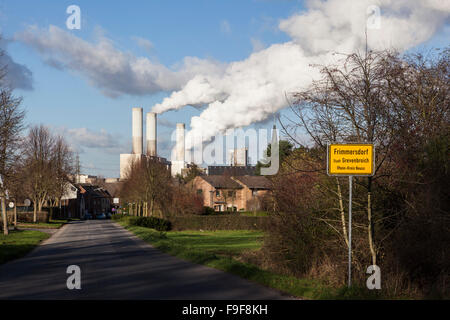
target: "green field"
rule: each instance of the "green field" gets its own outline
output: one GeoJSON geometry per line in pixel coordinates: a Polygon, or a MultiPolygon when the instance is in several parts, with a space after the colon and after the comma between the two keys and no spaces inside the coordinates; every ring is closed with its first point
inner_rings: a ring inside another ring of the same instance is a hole
{"type": "Polygon", "coordinates": [[[127,225],[126,220],[117,221],[123,226],[145,241],[152,244],[156,248],[162,251],[186,260],[211,267],[231,273],[255,282],[281,291],[293,296],[310,299],[324,299],[337,298],[335,291],[322,285],[318,281],[309,279],[300,279],[295,277],[277,274],[260,268],[254,265],[238,261],[240,254],[246,251],[259,250],[263,243],[263,233],[259,231],[233,230],[209,231],[180,231],[160,232],[149,228],[127,225]]]}
{"type": "Polygon", "coordinates": [[[258,231],[237,230],[237,231],[223,231],[178,231],[166,233],[167,238],[176,244],[210,253],[224,254],[229,255],[235,255],[247,250],[256,250],[260,248],[262,244],[263,233],[258,231]]]}
{"type": "Polygon", "coordinates": [[[48,223],[41,222],[37,223],[32,223],[18,222],[18,228],[32,228],[51,229],[57,229],[59,228],[66,223],[70,221],[66,219],[59,219],[61,220],[55,219],[56,220],[51,219],[48,223]]]}
{"type": "Polygon", "coordinates": [[[14,231],[10,231],[9,235],[0,234],[0,264],[4,263],[11,260],[19,258],[25,255],[33,249],[43,240],[49,238],[49,234],[38,231],[32,230],[16,230],[14,231]]]}

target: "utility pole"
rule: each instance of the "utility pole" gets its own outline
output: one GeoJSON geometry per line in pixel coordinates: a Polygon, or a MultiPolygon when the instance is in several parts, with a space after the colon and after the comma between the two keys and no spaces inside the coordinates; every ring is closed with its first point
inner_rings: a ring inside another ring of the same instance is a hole
{"type": "Polygon", "coordinates": [[[75,182],[78,183],[80,182],[80,163],[79,154],[77,151],[76,160],[76,177],[75,182]]]}

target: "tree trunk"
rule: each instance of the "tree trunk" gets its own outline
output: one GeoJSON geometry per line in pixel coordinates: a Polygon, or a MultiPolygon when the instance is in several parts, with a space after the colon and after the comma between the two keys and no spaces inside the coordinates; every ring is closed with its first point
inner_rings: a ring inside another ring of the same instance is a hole
{"type": "Polygon", "coordinates": [[[153,216],[154,212],[153,213],[154,209],[153,206],[154,208],[154,201],[155,200],[151,199],[150,204],[150,215],[153,216]]]}
{"type": "Polygon", "coordinates": [[[5,197],[3,196],[1,196],[1,211],[3,226],[3,231],[4,235],[8,235],[8,231],[7,216],[5,200],[5,197]]]}
{"type": "Polygon", "coordinates": [[[34,199],[33,204],[33,222],[36,223],[37,221],[37,201],[38,200],[34,199]]]}
{"type": "Polygon", "coordinates": [[[345,213],[343,203],[342,193],[340,183],[339,178],[336,177],[337,187],[338,192],[339,208],[341,217],[341,221],[343,232],[344,239],[347,246],[348,247],[349,245],[347,231],[345,220],[345,213]]]}
{"type": "Polygon", "coordinates": [[[14,220],[13,222],[15,230],[17,227],[17,201],[15,201],[14,209],[13,214],[14,212],[14,220]]]}

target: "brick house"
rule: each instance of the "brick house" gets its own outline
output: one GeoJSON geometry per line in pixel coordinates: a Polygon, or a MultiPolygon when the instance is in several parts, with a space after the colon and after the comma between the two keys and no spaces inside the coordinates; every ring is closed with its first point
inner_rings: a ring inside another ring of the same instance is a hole
{"type": "Polygon", "coordinates": [[[224,175],[210,175],[206,176],[196,176],[190,183],[192,187],[197,193],[203,195],[204,206],[214,208],[215,211],[243,211],[254,210],[254,204],[258,198],[270,192],[270,181],[266,178],[262,176],[242,176],[232,177],[224,175]]]}
{"type": "Polygon", "coordinates": [[[112,198],[108,191],[105,188],[87,183],[72,184],[68,183],[64,194],[61,200],[61,210],[58,215],[58,218],[84,218],[86,211],[95,217],[97,214],[110,212],[112,207],[112,198]]]}
{"type": "Polygon", "coordinates": [[[236,176],[230,177],[235,181],[239,183],[243,188],[239,191],[242,193],[241,197],[245,203],[239,210],[244,209],[246,211],[261,210],[261,201],[264,197],[269,195],[272,191],[272,185],[271,181],[264,176],[252,176],[246,175],[244,176],[236,176]]]}
{"type": "Polygon", "coordinates": [[[196,176],[191,182],[192,186],[197,193],[203,196],[204,206],[210,207],[217,211],[237,210],[242,202],[240,191],[243,188],[240,184],[233,180],[229,176],[215,175],[211,175],[209,176],[196,176]]]}

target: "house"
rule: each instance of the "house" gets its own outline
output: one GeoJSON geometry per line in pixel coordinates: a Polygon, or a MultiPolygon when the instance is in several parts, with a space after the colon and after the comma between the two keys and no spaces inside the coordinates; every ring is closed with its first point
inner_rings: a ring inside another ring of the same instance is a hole
{"type": "Polygon", "coordinates": [[[240,190],[243,188],[240,184],[233,180],[229,176],[219,175],[211,175],[207,176],[197,176],[190,182],[196,193],[203,196],[204,206],[214,208],[215,211],[235,211],[242,205],[242,201],[240,198],[240,190]]]}
{"type": "Polygon", "coordinates": [[[81,191],[80,187],[77,184],[67,183],[66,182],[65,191],[61,199],[61,210],[57,214],[57,218],[81,218],[84,216],[85,208],[85,201],[80,191],[81,191]]]}
{"type": "Polygon", "coordinates": [[[203,195],[204,206],[214,208],[215,211],[238,211],[258,210],[260,205],[260,199],[271,192],[271,183],[265,176],[238,176],[216,175],[211,175],[207,176],[196,176],[190,183],[192,187],[197,193],[203,195]]]}
{"type": "Polygon", "coordinates": [[[106,213],[111,211],[113,199],[110,194],[105,188],[87,183],[80,183],[76,184],[68,183],[64,194],[61,200],[61,210],[58,216],[60,218],[84,218],[85,214],[89,213],[94,216],[101,213],[106,213]]]}
{"type": "Polygon", "coordinates": [[[122,181],[110,182],[106,181],[104,184],[104,187],[108,192],[113,200],[112,204],[112,208],[114,208],[114,212],[118,212],[119,209],[122,204],[123,206],[123,201],[121,197],[121,190],[123,186],[124,182],[122,181]]]}
{"type": "Polygon", "coordinates": [[[112,198],[108,191],[102,187],[96,185],[88,184],[79,184],[80,192],[85,202],[85,212],[91,213],[94,217],[97,215],[102,213],[106,213],[111,211],[112,203],[112,198]]]}
{"type": "Polygon", "coordinates": [[[264,176],[253,176],[245,175],[243,176],[233,176],[232,179],[237,182],[243,187],[241,191],[243,201],[245,201],[245,206],[242,208],[246,211],[261,210],[261,200],[272,193],[272,185],[271,181],[264,176]]]}

